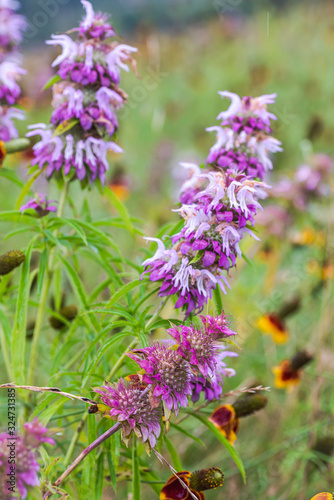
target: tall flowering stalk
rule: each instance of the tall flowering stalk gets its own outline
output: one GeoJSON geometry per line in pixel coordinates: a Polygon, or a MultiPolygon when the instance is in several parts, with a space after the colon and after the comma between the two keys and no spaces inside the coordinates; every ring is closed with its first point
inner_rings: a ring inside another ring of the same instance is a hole
{"type": "Polygon", "coordinates": [[[49,178],[61,173],[72,178],[76,178],[85,183],[99,180],[104,184],[108,167],[107,153],[111,150],[116,153],[122,153],[122,148],[111,140],[118,129],[117,110],[124,105],[127,95],[119,86],[121,70],[129,71],[129,63],[135,70],[135,64],[131,55],[138,49],[109,39],[115,36],[114,28],[108,23],[106,15],[95,14],[91,3],[85,0],[81,1],[87,13],[78,27],[65,34],[53,36],[47,43],[51,45],[60,45],[63,51],[52,64],[57,68],[57,81],[53,86],[53,111],[50,125],[38,124],[31,126],[27,137],[39,135],[41,139],[34,147],[34,158],[31,165],[38,164],[41,169],[46,167],[46,174],[49,178]]]}
{"type": "Polygon", "coordinates": [[[254,239],[258,239],[252,230],[255,223],[255,216],[262,207],[259,200],[266,197],[265,189],[271,187],[263,182],[264,173],[272,168],[272,163],[268,154],[281,150],[280,143],[271,136],[270,120],[277,118],[267,111],[267,104],[274,102],[275,94],[256,98],[245,97],[241,99],[235,94],[223,91],[221,95],[232,98],[232,103],[228,111],[220,113],[218,118],[223,120],[221,126],[208,128],[217,132],[217,142],[211,149],[207,160],[208,168],[202,169],[194,164],[180,164],[190,171],[190,179],[185,182],[181,189],[181,207],[177,210],[184,222],[182,230],[171,237],[172,247],[167,249],[162,239],[146,238],[157,242],[158,249],[154,256],[144,261],[143,266],[151,281],[163,281],[158,296],[177,295],[176,308],[183,307],[187,315],[201,311],[211,297],[214,289],[219,288],[225,293],[230,286],[227,277],[231,268],[236,266],[237,258],[243,256],[239,245],[245,234],[251,235],[254,239]]]}
{"type": "Polygon", "coordinates": [[[25,113],[17,107],[21,94],[21,89],[18,83],[19,78],[27,72],[21,67],[21,57],[18,51],[19,45],[22,41],[23,33],[27,26],[25,18],[15,12],[21,5],[15,0],[0,0],[0,141],[6,142],[19,136],[13,120],[25,120],[25,113]]]}

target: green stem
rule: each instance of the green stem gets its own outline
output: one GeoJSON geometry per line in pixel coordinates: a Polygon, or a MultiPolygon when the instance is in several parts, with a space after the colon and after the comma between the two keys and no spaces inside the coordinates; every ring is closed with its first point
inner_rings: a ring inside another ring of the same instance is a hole
{"type": "MultiPolygon", "coordinates": [[[[33,386],[34,380],[34,374],[37,354],[40,335],[42,327],[44,314],[46,307],[46,303],[52,279],[55,256],[54,251],[50,256],[49,268],[43,284],[39,305],[37,313],[30,354],[28,377],[28,384],[33,386]]],[[[66,180],[61,193],[57,214],[58,217],[62,217],[68,192],[69,180],[66,180]]],[[[57,229],[54,233],[55,238],[59,234],[57,229]]]]}
{"type": "Polygon", "coordinates": [[[8,352],[6,343],[5,339],[5,335],[1,323],[0,324],[0,343],[3,357],[9,380],[14,380],[14,376],[12,366],[10,361],[10,357],[8,352]]]}

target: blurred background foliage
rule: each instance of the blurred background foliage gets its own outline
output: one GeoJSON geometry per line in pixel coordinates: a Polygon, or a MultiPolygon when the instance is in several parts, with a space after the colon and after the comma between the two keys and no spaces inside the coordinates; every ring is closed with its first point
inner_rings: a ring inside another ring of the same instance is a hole
{"type": "MultiPolygon", "coordinates": [[[[285,174],[290,176],[311,150],[333,155],[334,130],[333,93],[334,2],[265,0],[250,2],[239,0],[196,1],[176,0],[122,0],[93,2],[94,6],[111,13],[115,28],[125,41],[139,47],[138,63],[139,79],[130,74],[123,78],[123,87],[129,94],[128,103],[121,115],[118,141],[125,150],[121,158],[110,157],[109,183],[123,186],[120,195],[125,199],[130,212],[144,220],[142,228],[145,235],[154,236],[162,224],[178,219],[170,210],[176,200],[180,181],[179,161],[197,161],[202,164],[215,138],[204,129],[216,124],[216,115],[228,105],[217,94],[218,90],[228,90],[245,96],[277,92],[277,100],[271,110],[279,117],[273,133],[283,144],[284,152],[276,155],[271,183],[285,174]]],[[[251,267],[242,261],[232,280],[232,289],[224,300],[224,307],[238,333],[242,350],[234,365],[238,376],[226,382],[226,390],[257,384],[273,386],[272,367],[301,348],[308,348],[317,358],[306,370],[301,385],[290,394],[272,388],[266,410],[242,422],[236,446],[244,461],[248,478],[247,486],[243,486],[237,471],[221,445],[194,419],[188,419],[187,429],[205,442],[206,449],[172,430],[170,437],[179,453],[185,469],[193,470],[213,465],[221,467],[226,475],[225,489],[206,493],[207,499],[226,498],[244,500],[259,498],[281,500],[307,500],[317,492],[332,488],[333,456],[312,451],[316,439],[334,436],[333,311],[330,306],[333,296],[331,279],[312,294],[308,292],[318,280],[310,271],[312,261],[320,267],[325,252],[332,251],[332,240],[325,246],[291,245],[291,241],[271,241],[267,244],[274,250],[268,258],[260,244],[246,241],[243,250],[252,260],[251,267]],[[291,294],[303,295],[302,307],[289,321],[290,341],[279,347],[257,330],[256,321],[262,313],[277,310],[291,294]]],[[[25,65],[30,74],[23,80],[24,96],[22,104],[28,111],[28,124],[49,120],[51,91],[39,92],[52,73],[50,67],[56,51],[42,44],[54,32],[63,31],[76,24],[81,9],[78,0],[56,2],[58,9],[57,14],[45,14],[47,21],[43,26],[36,27],[36,12],[47,12],[38,0],[21,3],[32,28],[24,49],[25,65]]],[[[324,201],[323,206],[314,206],[296,221],[295,232],[311,227],[326,234],[333,228],[333,206],[324,201]]],[[[79,210],[88,196],[94,217],[103,216],[108,209],[97,190],[81,192],[77,186],[73,186],[72,197],[79,210]]],[[[134,256],[140,264],[142,240],[138,235],[135,246],[121,231],[114,233],[127,256],[134,256]]],[[[3,209],[11,210],[19,193],[4,180],[0,188],[3,209]]],[[[25,155],[12,160],[12,166],[24,177],[29,157],[25,155]]],[[[168,478],[168,471],[145,459],[144,465],[159,470],[159,477],[168,478]]],[[[94,288],[97,278],[93,271],[85,269],[94,288]]],[[[167,318],[174,315],[170,306],[162,315],[167,318]]],[[[117,498],[109,488],[104,499],[117,498]]],[[[1,245],[5,249],[16,244],[12,240],[1,245]]],[[[26,132],[26,124],[20,124],[21,134],[26,132]]],[[[22,238],[17,238],[16,245],[23,246],[22,238]]],[[[154,494],[147,488],[147,498],[154,494]]],[[[1,226],[2,234],[9,229],[1,226]]]]}

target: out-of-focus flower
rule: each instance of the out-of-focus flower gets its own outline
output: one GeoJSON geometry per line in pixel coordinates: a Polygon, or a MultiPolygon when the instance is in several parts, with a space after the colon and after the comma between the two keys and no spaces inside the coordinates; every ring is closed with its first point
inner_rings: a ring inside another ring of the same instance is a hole
{"type": "Polygon", "coordinates": [[[286,327],[284,320],[278,315],[274,313],[269,313],[271,314],[266,314],[262,316],[257,320],[256,325],[261,331],[262,333],[266,334],[271,335],[275,343],[280,344],[286,343],[289,337],[289,333],[286,327]]]}
{"type": "Polygon", "coordinates": [[[232,445],[237,438],[237,434],[239,427],[239,419],[251,415],[265,407],[268,401],[266,397],[260,394],[248,394],[239,398],[231,405],[228,404],[222,405],[215,409],[209,418],[209,421],[215,425],[232,445]]]}
{"type": "Polygon", "coordinates": [[[135,68],[135,64],[131,54],[138,49],[109,39],[114,33],[112,26],[106,22],[107,17],[101,14],[95,14],[91,3],[85,0],[81,1],[87,13],[79,27],[70,32],[76,34],[75,40],[66,34],[53,36],[47,43],[53,45],[60,45],[63,53],[57,57],[53,64],[57,69],[61,81],[53,85],[53,110],[50,128],[43,124],[32,126],[28,136],[40,135],[41,139],[34,147],[33,165],[38,164],[41,169],[47,163],[46,177],[57,174],[60,170],[66,175],[73,175],[81,181],[95,182],[98,178],[104,185],[108,168],[107,151],[121,153],[122,149],[112,141],[104,141],[105,137],[111,138],[118,129],[117,110],[123,106],[127,96],[119,86],[121,70],[129,71],[129,65],[135,68]]]}
{"type": "Polygon", "coordinates": [[[323,492],[315,495],[311,500],[333,500],[334,496],[334,494],[332,494],[328,492],[323,492]]]}
{"type": "Polygon", "coordinates": [[[130,176],[126,174],[125,170],[121,167],[116,167],[116,168],[111,177],[108,183],[109,186],[116,196],[116,197],[122,201],[124,201],[129,197],[131,190],[131,186],[132,184],[130,176]]]}
{"type": "Polygon", "coordinates": [[[305,351],[300,351],[290,360],[285,360],[281,361],[280,365],[273,368],[273,372],[275,376],[275,386],[280,389],[286,389],[289,391],[291,391],[295,385],[299,384],[301,378],[302,372],[302,368],[307,364],[313,360],[313,356],[305,351]]]}
{"type": "Polygon", "coordinates": [[[278,205],[267,205],[263,211],[258,213],[256,217],[256,223],[263,227],[266,235],[274,236],[282,240],[286,235],[288,229],[292,222],[292,219],[287,209],[284,208],[278,205]]]}
{"type": "Polygon", "coordinates": [[[6,53],[7,54],[13,51],[22,41],[23,33],[27,27],[26,19],[21,15],[17,14],[16,12],[20,6],[19,2],[15,0],[0,0],[0,62],[6,53]]]}
{"type": "Polygon", "coordinates": [[[56,200],[48,200],[45,194],[41,193],[37,193],[34,198],[29,201],[20,208],[20,211],[23,212],[30,209],[34,210],[39,217],[43,217],[47,215],[51,212],[56,212],[57,208],[53,204],[56,200]]]}
{"type": "Polygon", "coordinates": [[[38,472],[40,468],[36,458],[36,451],[40,445],[46,443],[54,445],[55,441],[51,438],[47,436],[47,429],[40,424],[36,418],[33,422],[24,424],[24,434],[15,436],[11,436],[5,433],[0,433],[0,496],[2,500],[14,500],[17,496],[17,489],[21,499],[27,498],[29,487],[39,486],[38,472]],[[10,466],[10,460],[14,453],[15,459],[15,474],[10,466]]]}
{"type": "Polygon", "coordinates": [[[219,430],[227,439],[232,445],[237,438],[237,434],[239,427],[239,420],[236,416],[235,410],[232,405],[226,404],[227,405],[222,405],[215,409],[209,418],[209,421],[215,425],[219,430]]]}
{"type": "Polygon", "coordinates": [[[25,254],[19,250],[13,250],[9,251],[4,254],[0,255],[0,276],[8,274],[23,263],[25,259],[25,254]]]}
{"type": "Polygon", "coordinates": [[[10,107],[17,103],[21,93],[20,85],[17,82],[21,75],[27,73],[20,66],[21,57],[17,52],[17,47],[22,39],[22,33],[26,29],[27,25],[25,18],[15,12],[20,6],[19,2],[12,0],[0,0],[0,140],[5,142],[18,137],[18,133],[12,119],[25,119],[24,111],[10,107]]]}
{"type": "MultiPolygon", "coordinates": [[[[200,500],[205,500],[205,496],[202,492],[206,490],[213,489],[223,485],[224,481],[224,475],[220,468],[214,467],[197,471],[191,473],[188,471],[181,471],[176,474],[188,487],[195,496],[200,500]]],[[[160,500],[191,500],[192,498],[189,492],[173,474],[168,480],[163,487],[160,494],[160,500]]]]}
{"type": "Polygon", "coordinates": [[[32,422],[28,422],[24,424],[25,434],[25,440],[28,445],[32,448],[36,448],[44,443],[47,443],[51,445],[55,445],[55,440],[48,436],[48,429],[39,422],[37,418],[34,418],[32,422]]]}
{"type": "Polygon", "coordinates": [[[271,193],[272,196],[287,200],[298,210],[306,210],[308,205],[312,200],[330,195],[330,190],[328,182],[330,176],[333,170],[333,162],[332,158],[325,154],[313,154],[310,158],[307,164],[302,165],[297,169],[293,178],[285,178],[275,185],[271,193]]]}
{"type": "Polygon", "coordinates": [[[264,95],[256,98],[248,97],[240,97],[236,94],[226,91],[218,93],[223,97],[231,98],[231,104],[228,110],[219,114],[217,119],[222,121],[220,126],[207,127],[207,131],[216,131],[217,142],[211,149],[206,163],[211,164],[228,172],[236,172],[245,174],[249,179],[263,179],[266,172],[272,168],[272,162],[268,154],[282,151],[281,144],[278,140],[272,137],[271,120],[277,120],[275,115],[267,111],[267,105],[275,102],[276,94],[264,95]]]}
{"type": "Polygon", "coordinates": [[[162,416],[160,408],[152,408],[148,394],[143,392],[145,389],[141,386],[128,383],[121,379],[113,386],[107,383],[101,387],[93,390],[100,395],[105,406],[102,410],[105,416],[122,423],[122,439],[127,444],[130,438],[132,432],[145,443],[149,443],[152,448],[155,447],[156,443],[161,431],[160,422],[162,416]]]}
{"type": "Polygon", "coordinates": [[[150,384],[150,400],[153,407],[158,406],[162,399],[165,409],[165,416],[168,421],[170,412],[173,411],[177,414],[180,407],[186,407],[188,404],[188,396],[191,395],[191,373],[188,362],[176,351],[171,348],[171,342],[154,342],[151,346],[133,351],[128,356],[137,362],[143,371],[142,379],[144,384],[150,384]]]}

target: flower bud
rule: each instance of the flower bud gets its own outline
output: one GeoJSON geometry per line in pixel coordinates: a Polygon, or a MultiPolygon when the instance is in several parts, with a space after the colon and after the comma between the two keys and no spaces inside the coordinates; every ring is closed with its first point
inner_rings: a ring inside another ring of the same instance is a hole
{"type": "Polygon", "coordinates": [[[235,401],[232,405],[235,411],[235,417],[237,418],[244,417],[250,415],[263,408],[267,405],[268,399],[264,396],[260,394],[254,394],[250,395],[244,396],[235,401]]]}
{"type": "Polygon", "coordinates": [[[0,275],[4,275],[8,274],[23,263],[25,259],[25,257],[24,253],[19,250],[11,250],[0,256],[0,275]]]}
{"type": "Polygon", "coordinates": [[[190,477],[189,482],[190,488],[196,491],[202,491],[210,489],[214,489],[218,487],[223,485],[224,481],[224,475],[222,471],[217,467],[209,467],[211,468],[204,469],[197,471],[193,472],[190,477]]]}

